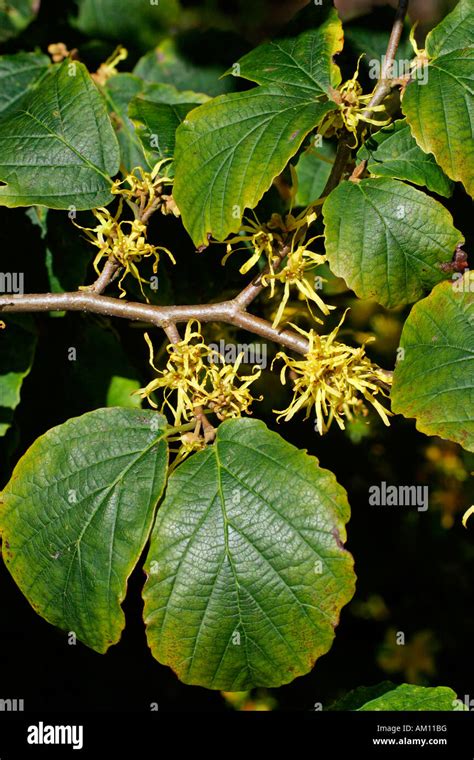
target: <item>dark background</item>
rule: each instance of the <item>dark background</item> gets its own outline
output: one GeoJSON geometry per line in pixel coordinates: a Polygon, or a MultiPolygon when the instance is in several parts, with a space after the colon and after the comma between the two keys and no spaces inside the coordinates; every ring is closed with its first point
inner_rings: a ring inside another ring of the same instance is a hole
{"type": "MultiPolygon", "coordinates": [[[[347,547],[355,557],[358,582],[355,598],[343,611],[333,647],[310,674],[276,690],[259,690],[241,702],[244,709],[312,710],[319,701],[325,706],[352,688],[385,680],[451,686],[461,698],[472,693],[473,590],[474,552],[473,531],[462,528],[461,515],[474,500],[468,477],[474,469],[474,458],[456,445],[416,433],[413,422],[395,417],[389,431],[373,417],[371,426],[356,425],[343,434],[337,428],[321,439],[308,421],[278,426],[269,409],[282,401],[281,391],[264,378],[269,398],[263,416],[256,406],[255,412],[294,444],[318,456],[322,465],[334,471],[340,483],[348,490],[352,510],[347,547]],[[430,485],[430,509],[423,514],[410,507],[376,507],[368,505],[368,487],[383,480],[395,484],[430,485]],[[407,645],[400,647],[394,643],[395,631],[404,631],[407,645]]],[[[80,644],[69,646],[66,634],[49,625],[36,615],[0,562],[0,698],[24,698],[27,711],[147,711],[155,701],[161,710],[224,711],[232,708],[219,693],[181,684],[170,670],[155,661],[147,648],[142,620],[140,591],[145,577],[139,568],[133,573],[125,605],[127,625],[120,643],[102,656],[80,644]]],[[[95,340],[83,338],[103,331],[117,340],[128,359],[131,376],[150,379],[140,328],[130,325],[76,314],[63,317],[34,316],[39,339],[33,371],[26,379],[12,429],[0,442],[0,487],[6,483],[17,460],[37,436],[64,420],[105,404],[109,377],[99,365],[95,340]],[[78,367],[67,361],[68,346],[85,345],[78,367]]],[[[46,240],[21,210],[0,210],[0,253],[2,270],[25,271],[26,291],[41,292],[49,289],[45,263],[46,246],[65,269],[80,258],[88,265],[87,282],[91,282],[90,251],[60,212],[50,212],[46,240]]],[[[235,264],[220,268],[221,249],[213,247],[198,258],[186,235],[173,220],[163,220],[156,235],[178,255],[179,283],[169,267],[164,298],[169,302],[204,302],[235,290],[242,283],[235,264]]],[[[270,34],[303,3],[226,1],[206,3],[183,2],[187,7],[205,6],[215,26],[227,27],[227,44],[203,50],[227,68],[241,52],[270,34]]],[[[108,47],[87,47],[87,40],[67,23],[75,3],[43,2],[38,19],[19,37],[3,46],[7,53],[60,41],[77,48],[87,63],[108,47]]],[[[387,312],[373,304],[359,304],[343,289],[332,297],[337,306],[353,305],[348,327],[359,332],[373,331],[377,338],[371,355],[385,367],[392,368],[400,330],[408,311],[387,312]]],[[[428,29],[446,12],[450,3],[419,1],[413,4],[412,20],[418,16],[428,29]]],[[[471,208],[465,194],[459,189],[447,204],[458,226],[466,233],[465,219],[471,208]]],[[[347,17],[354,17],[371,5],[345,0],[339,6],[347,17]]],[[[376,8],[371,21],[388,29],[384,12],[376,8]]],[[[207,335],[230,337],[211,325],[207,335]]],[[[141,53],[132,49],[127,69],[141,53]]],[[[229,336],[248,342],[249,335],[234,333],[229,336]]]]}

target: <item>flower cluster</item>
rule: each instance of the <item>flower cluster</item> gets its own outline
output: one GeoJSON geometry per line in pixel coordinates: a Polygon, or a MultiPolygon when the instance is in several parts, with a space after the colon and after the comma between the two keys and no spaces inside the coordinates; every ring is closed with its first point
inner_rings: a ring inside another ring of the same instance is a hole
{"type": "Polygon", "coordinates": [[[281,358],[284,362],[281,372],[281,380],[284,385],[288,368],[294,381],[292,401],[286,409],[278,412],[278,419],[290,420],[300,409],[306,409],[306,420],[314,408],[317,428],[321,435],[327,431],[334,419],[340,428],[344,429],[344,417],[351,421],[357,413],[367,414],[366,402],[370,403],[376,410],[385,424],[389,425],[388,416],[390,412],[375,397],[380,394],[386,398],[391,382],[391,374],[373,364],[365,353],[365,345],[355,348],[336,341],[337,334],[344,319],[345,314],[338,326],[328,335],[318,335],[312,330],[307,332],[293,326],[308,339],[309,347],[304,359],[299,360],[290,358],[283,352],[279,352],[274,360],[281,358]]]}
{"type": "Polygon", "coordinates": [[[140,275],[139,266],[143,259],[153,257],[152,271],[156,275],[161,252],[166,253],[174,264],[175,260],[168,248],[153,245],[147,241],[148,221],[153,212],[159,210],[164,214],[175,213],[171,196],[163,195],[163,186],[172,180],[158,175],[162,162],[159,162],[151,174],[145,172],[140,168],[135,170],[122,181],[117,180],[112,187],[112,193],[120,196],[117,210],[114,217],[107,208],[101,207],[91,211],[99,223],[93,228],[78,227],[84,231],[92,244],[99,249],[94,261],[94,268],[99,275],[101,260],[112,261],[123,270],[118,284],[121,298],[127,295],[122,283],[129,273],[138,280],[144,299],[143,284],[149,282],[140,275]],[[132,220],[121,220],[124,200],[133,208],[136,217],[132,220]]]}
{"type": "MultiPolygon", "coordinates": [[[[318,131],[323,136],[329,137],[344,127],[349,132],[354,135],[355,141],[353,148],[358,146],[358,126],[361,121],[381,127],[390,123],[390,117],[384,120],[374,119],[369,116],[365,116],[365,112],[372,97],[372,93],[363,95],[363,91],[358,79],[360,57],[356,69],[352,78],[343,83],[337,90],[331,89],[331,96],[340,108],[326,115],[318,131]]],[[[370,106],[370,113],[386,113],[384,105],[370,106]]]]}
{"type": "Polygon", "coordinates": [[[247,274],[250,269],[264,258],[264,262],[273,272],[273,263],[276,256],[278,248],[284,244],[284,238],[281,230],[271,223],[265,224],[261,224],[256,220],[248,219],[242,226],[239,234],[231,238],[227,242],[226,254],[222,260],[222,264],[226,263],[231,254],[243,249],[249,251],[250,255],[247,261],[241,266],[239,270],[241,274],[247,274]],[[231,246],[238,244],[238,249],[231,246]]]}
{"type": "Polygon", "coordinates": [[[91,211],[99,223],[95,228],[87,228],[81,227],[86,233],[90,241],[99,251],[94,260],[94,267],[97,273],[101,273],[99,266],[103,259],[112,261],[124,269],[118,284],[121,298],[126,297],[126,292],[122,285],[126,276],[130,274],[138,280],[144,296],[142,284],[147,282],[140,274],[138,265],[144,258],[153,257],[153,273],[157,272],[160,251],[165,251],[175,264],[174,258],[168,249],[150,244],[146,240],[147,228],[146,224],[139,219],[120,221],[122,202],[120,202],[117,213],[114,217],[107,208],[101,207],[91,211]]]}
{"type": "Polygon", "coordinates": [[[169,357],[165,368],[161,370],[154,367],[153,348],[148,334],[144,335],[150,351],[150,364],[158,375],[146,387],[138,391],[142,398],[147,398],[153,408],[159,408],[150,395],[157,390],[163,390],[164,394],[163,409],[168,408],[173,415],[174,425],[178,427],[195,419],[197,410],[212,412],[220,420],[238,417],[245,413],[250,413],[250,406],[253,400],[249,387],[262,373],[255,365],[250,376],[239,376],[238,371],[242,361],[241,353],[233,365],[226,365],[221,356],[204,342],[199,322],[188,322],[183,340],[167,347],[169,357]]]}
{"type": "MultiPolygon", "coordinates": [[[[272,297],[274,293],[274,283],[279,280],[284,286],[283,295],[278,309],[273,321],[273,327],[277,326],[281,320],[290,296],[291,287],[294,286],[305,300],[310,309],[310,302],[315,303],[324,314],[328,315],[330,310],[336,307],[327,305],[317,293],[307,276],[307,272],[317,266],[326,262],[328,257],[309,250],[308,246],[317,238],[311,239],[299,245],[294,249],[295,242],[297,235],[292,238],[291,248],[286,258],[284,266],[276,273],[272,270],[262,277],[262,285],[270,284],[272,297]]],[[[312,315],[315,321],[322,323],[320,319],[312,315]]]]}
{"type": "MultiPolygon", "coordinates": [[[[243,226],[241,234],[228,241],[226,254],[223,260],[224,264],[230,255],[237,250],[232,248],[233,244],[243,242],[251,248],[251,255],[240,269],[241,274],[245,274],[264,257],[266,268],[261,280],[263,286],[270,286],[270,295],[273,299],[275,293],[275,283],[280,282],[284,286],[282,298],[273,321],[273,328],[280,323],[289,300],[292,287],[295,287],[310,309],[310,302],[317,305],[324,315],[328,315],[333,307],[324,303],[312,284],[308,272],[327,261],[327,256],[310,251],[311,245],[319,236],[306,240],[307,230],[317,216],[310,206],[295,218],[290,212],[284,220],[275,213],[268,224],[262,225],[249,219],[243,226]]],[[[313,315],[316,322],[323,322],[313,315]]]]}
{"type": "Polygon", "coordinates": [[[125,198],[135,210],[136,216],[144,221],[148,221],[151,214],[158,210],[164,215],[173,214],[176,218],[181,215],[172,196],[164,191],[167,186],[171,185],[173,180],[169,177],[161,174],[162,167],[169,159],[164,159],[156,164],[151,173],[145,172],[142,167],[137,167],[122,180],[117,180],[112,184],[111,192],[125,198]]]}

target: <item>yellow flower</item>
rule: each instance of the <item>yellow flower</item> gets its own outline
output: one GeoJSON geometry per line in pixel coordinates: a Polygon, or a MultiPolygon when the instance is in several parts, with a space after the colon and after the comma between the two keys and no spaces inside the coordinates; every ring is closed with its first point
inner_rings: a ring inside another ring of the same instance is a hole
{"type": "Polygon", "coordinates": [[[254,249],[249,258],[240,268],[240,273],[245,274],[264,256],[268,265],[273,270],[273,260],[277,252],[277,246],[283,244],[283,238],[275,229],[271,230],[269,225],[260,224],[258,220],[254,221],[250,219],[246,223],[242,225],[240,233],[227,241],[226,253],[222,260],[224,266],[231,254],[243,249],[244,250],[254,249]],[[239,248],[232,248],[232,245],[244,243],[250,245],[240,245],[239,248]]]}
{"type": "Polygon", "coordinates": [[[95,228],[85,228],[75,224],[85,232],[90,242],[100,250],[94,260],[95,271],[100,275],[100,264],[103,259],[115,261],[123,268],[123,272],[118,283],[121,298],[126,297],[126,290],[121,286],[126,276],[130,274],[138,280],[142,294],[146,298],[141,284],[149,282],[140,275],[138,265],[144,258],[153,257],[153,273],[157,272],[160,251],[165,252],[174,264],[176,263],[172,253],[165,247],[153,245],[147,242],[147,224],[139,219],[119,221],[124,203],[121,197],[115,217],[108,209],[101,207],[91,211],[99,223],[95,228]]]}
{"type": "Polygon", "coordinates": [[[203,402],[220,420],[239,417],[244,413],[251,414],[250,407],[254,399],[249,389],[250,385],[261,375],[261,370],[254,366],[252,375],[240,377],[237,373],[243,358],[242,352],[233,365],[225,365],[219,368],[214,364],[210,364],[208,379],[210,389],[203,402]]]}
{"type": "Polygon", "coordinates": [[[465,528],[467,528],[467,522],[469,518],[474,512],[474,505],[473,505],[467,509],[464,513],[462,519],[462,523],[465,528]]]}
{"type": "MultiPolygon", "coordinates": [[[[285,266],[276,273],[271,271],[262,278],[262,284],[266,285],[270,284],[272,297],[274,293],[274,282],[278,281],[284,284],[283,296],[273,322],[273,327],[277,326],[280,322],[289,299],[291,287],[295,286],[308,305],[310,301],[316,304],[323,314],[328,315],[331,309],[336,307],[325,304],[307,278],[306,273],[314,267],[326,262],[327,256],[315,253],[307,248],[317,238],[315,237],[293,249],[296,237],[295,235],[292,242],[292,248],[287,257],[285,266]]],[[[320,319],[312,315],[316,321],[322,323],[320,319]]]]}
{"type": "Polygon", "coordinates": [[[153,360],[153,349],[149,336],[144,334],[150,353],[150,364],[157,373],[157,377],[144,388],[137,392],[155,408],[159,407],[150,397],[154,391],[163,389],[164,395],[163,408],[167,407],[173,414],[174,425],[178,427],[184,422],[189,422],[195,417],[198,407],[201,414],[206,410],[212,412],[221,420],[247,413],[253,400],[249,387],[260,375],[260,371],[254,366],[252,376],[239,376],[238,371],[243,357],[241,353],[233,365],[225,364],[223,357],[205,343],[201,333],[200,323],[191,321],[187,325],[184,339],[175,344],[168,346],[169,359],[164,370],[156,369],[153,360]]]}
{"type": "Polygon", "coordinates": [[[352,420],[356,413],[367,414],[366,402],[370,403],[376,410],[385,424],[389,424],[388,416],[390,412],[376,399],[377,394],[387,397],[386,389],[391,385],[391,375],[371,362],[365,353],[365,347],[354,348],[336,341],[337,334],[345,317],[345,313],[338,326],[328,335],[318,335],[312,330],[307,332],[293,325],[294,328],[308,339],[309,349],[304,359],[299,360],[290,358],[283,352],[279,352],[275,359],[281,358],[284,362],[281,372],[281,383],[286,384],[286,372],[289,368],[294,379],[293,398],[290,404],[285,410],[277,411],[278,419],[290,420],[301,408],[306,410],[306,420],[314,408],[318,432],[322,434],[328,430],[333,420],[344,430],[344,418],[352,420]]]}
{"type": "MultiPolygon", "coordinates": [[[[361,55],[358,60],[356,70],[352,78],[343,83],[337,90],[332,89],[331,94],[334,100],[339,106],[339,110],[332,112],[325,117],[318,131],[323,136],[332,134],[332,130],[339,131],[343,126],[354,135],[355,143],[351,148],[357,148],[359,138],[357,132],[360,121],[379,126],[388,125],[391,121],[390,117],[383,120],[376,120],[364,114],[374,93],[363,95],[363,91],[358,79],[361,55]]],[[[371,113],[386,113],[383,104],[370,107],[371,113]]]]}
{"type": "Polygon", "coordinates": [[[153,358],[153,347],[148,334],[144,336],[149,348],[149,363],[156,372],[158,376],[145,387],[137,392],[142,398],[146,397],[153,408],[159,407],[150,397],[153,392],[160,389],[164,389],[164,399],[163,408],[168,407],[172,412],[175,426],[180,426],[183,420],[188,423],[193,417],[195,408],[200,404],[194,401],[195,395],[202,391],[202,384],[205,380],[208,370],[204,362],[211,352],[204,342],[200,332],[200,325],[191,321],[187,324],[184,339],[175,344],[167,346],[169,357],[165,370],[156,369],[153,358]],[[170,397],[174,392],[177,396],[174,404],[170,402],[170,397]],[[198,329],[193,329],[195,323],[198,329]]]}
{"type": "Polygon", "coordinates": [[[161,174],[161,168],[171,159],[163,159],[156,164],[151,173],[147,172],[141,167],[136,167],[122,180],[117,180],[112,184],[111,193],[124,197],[134,207],[138,216],[147,218],[155,211],[159,210],[165,215],[172,213],[176,216],[181,215],[171,195],[164,193],[164,186],[173,184],[173,179],[168,176],[161,174]]]}

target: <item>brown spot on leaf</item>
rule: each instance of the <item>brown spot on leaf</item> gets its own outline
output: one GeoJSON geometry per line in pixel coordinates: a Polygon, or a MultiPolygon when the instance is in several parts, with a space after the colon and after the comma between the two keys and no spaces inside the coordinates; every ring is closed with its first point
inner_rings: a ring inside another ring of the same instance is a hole
{"type": "Polygon", "coordinates": [[[332,529],[332,534],[337,544],[338,548],[343,549],[344,549],[344,545],[340,537],[339,532],[337,528],[332,529]]]}

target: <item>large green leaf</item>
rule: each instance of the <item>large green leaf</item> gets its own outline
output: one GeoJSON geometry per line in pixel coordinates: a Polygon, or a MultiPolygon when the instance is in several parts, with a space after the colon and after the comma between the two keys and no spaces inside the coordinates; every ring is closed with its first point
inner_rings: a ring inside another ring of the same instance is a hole
{"type": "Polygon", "coordinates": [[[417,142],[424,151],[434,155],[438,163],[451,179],[462,182],[469,193],[474,196],[474,145],[473,134],[474,112],[474,5],[472,0],[462,0],[452,12],[426,38],[426,49],[429,61],[425,76],[417,77],[407,86],[402,102],[402,108],[417,142]]]}
{"type": "Polygon", "coordinates": [[[4,315],[0,314],[1,319],[6,325],[5,329],[0,329],[0,436],[4,435],[10,427],[14,412],[20,401],[20,394],[24,378],[29,374],[33,361],[37,339],[36,331],[31,317],[23,315],[4,315]]]}
{"type": "Polygon", "coordinates": [[[38,11],[40,4],[40,0],[0,0],[0,44],[11,38],[16,36],[28,26],[35,17],[38,11]]]}
{"type": "Polygon", "coordinates": [[[450,711],[454,710],[458,702],[456,694],[450,687],[426,687],[409,684],[402,684],[387,691],[382,695],[370,700],[357,709],[361,711],[450,711]]]}
{"type": "Polygon", "coordinates": [[[234,84],[230,78],[221,78],[222,70],[218,66],[205,64],[199,66],[192,62],[179,50],[177,41],[173,39],[165,39],[154,49],[145,54],[135,66],[134,73],[148,83],[155,84],[163,83],[172,85],[179,90],[189,90],[205,93],[211,96],[216,96],[234,89],[234,84]]]}
{"type": "Polygon", "coordinates": [[[18,53],[14,55],[0,56],[0,114],[4,114],[9,109],[13,107],[26,92],[38,82],[50,66],[50,60],[46,55],[35,53],[18,53]]]}
{"type": "Polygon", "coordinates": [[[146,169],[150,168],[144,153],[141,142],[129,117],[128,112],[130,102],[144,89],[143,81],[138,77],[128,73],[120,73],[110,78],[102,90],[108,104],[112,122],[115,128],[120,146],[122,170],[127,173],[136,167],[141,166],[146,169]]]}
{"type": "Polygon", "coordinates": [[[418,429],[428,435],[436,435],[456,441],[468,450],[474,451],[474,280],[467,274],[457,280],[439,284],[428,297],[414,306],[404,326],[400,344],[404,352],[404,358],[396,365],[392,395],[392,411],[416,419],[418,429]]]}
{"type": "Polygon", "coordinates": [[[301,155],[295,167],[298,183],[298,188],[295,200],[296,206],[306,206],[318,199],[326,184],[328,178],[331,171],[335,156],[335,148],[334,144],[324,139],[321,146],[313,147],[301,155]]]}
{"type": "Polygon", "coordinates": [[[79,0],[79,15],[75,23],[80,30],[89,36],[115,40],[123,44],[133,45],[146,50],[154,46],[170,26],[176,25],[179,21],[181,13],[179,0],[162,0],[153,3],[147,0],[87,0],[79,0]]]}
{"type": "Polygon", "coordinates": [[[181,92],[171,85],[164,84],[146,85],[144,91],[130,102],[129,115],[136,127],[137,133],[149,162],[152,166],[158,161],[165,158],[172,158],[175,150],[175,139],[176,131],[187,115],[195,106],[208,100],[208,95],[187,91],[181,92]]]}
{"type": "Polygon", "coordinates": [[[451,216],[442,205],[419,190],[393,179],[381,178],[342,182],[329,196],[323,207],[327,253],[332,270],[338,276],[342,277],[360,298],[373,298],[386,307],[392,308],[415,301],[446,276],[440,268],[440,263],[451,261],[457,245],[463,242],[462,234],[453,227],[451,216]]]}
{"type": "Polygon", "coordinates": [[[400,119],[375,133],[358,151],[358,158],[367,160],[367,169],[373,176],[388,177],[408,181],[418,185],[425,186],[430,190],[442,196],[449,197],[453,190],[453,182],[447,178],[444,172],[437,164],[432,154],[424,153],[417,144],[405,119],[400,119]]]}
{"type": "Polygon", "coordinates": [[[341,80],[340,70],[333,60],[333,56],[342,49],[343,34],[341,24],[336,12],[332,9],[318,28],[305,31],[297,36],[273,40],[254,49],[240,59],[237,66],[227,72],[248,79],[261,85],[278,84],[305,91],[314,97],[328,93],[331,87],[337,86],[341,80]]]}
{"type": "Polygon", "coordinates": [[[472,0],[461,0],[456,5],[452,12],[445,17],[427,36],[426,41],[426,50],[430,56],[440,56],[466,47],[473,46],[474,42],[474,5],[472,0]]]}
{"type": "Polygon", "coordinates": [[[1,497],[0,516],[4,560],[12,576],[35,610],[51,623],[76,634],[79,639],[98,652],[103,652],[119,640],[125,619],[121,604],[126,594],[127,580],[139,558],[149,534],[156,504],[164,488],[167,464],[167,447],[163,437],[165,419],[153,412],[113,408],[98,410],[70,420],[37,439],[18,464],[1,497]]]}
{"type": "Polygon", "coordinates": [[[153,654],[160,662],[170,665],[185,683],[234,691],[261,685],[275,687],[311,670],[315,660],[330,648],[341,608],[354,594],[353,558],[342,547],[349,510],[344,489],[337,483],[333,474],[320,468],[317,461],[268,430],[262,422],[246,418],[222,423],[215,444],[182,464],[170,478],[168,490],[154,527],[146,567],[148,577],[144,592],[147,636],[153,654]]]}
{"type": "Polygon", "coordinates": [[[334,10],[330,10],[321,25],[296,37],[287,38],[263,45],[242,58],[233,71],[261,85],[245,92],[221,96],[192,111],[176,133],[176,176],[174,196],[182,214],[183,223],[197,246],[208,244],[209,234],[222,241],[229,233],[238,231],[245,209],[255,207],[274,179],[298,150],[308,133],[320,123],[326,113],[336,108],[330,92],[340,81],[340,73],[332,58],[341,48],[342,34],[340,22],[334,10]]]}
{"type": "Polygon", "coordinates": [[[119,165],[119,147],[102,98],[83,64],[66,62],[52,69],[39,87],[22,100],[17,109],[11,109],[0,121],[0,179],[7,184],[0,187],[0,205],[13,206],[42,205],[58,209],[65,209],[72,205],[80,211],[109,203],[113,197],[110,193],[111,176],[117,172],[119,165]]]}

